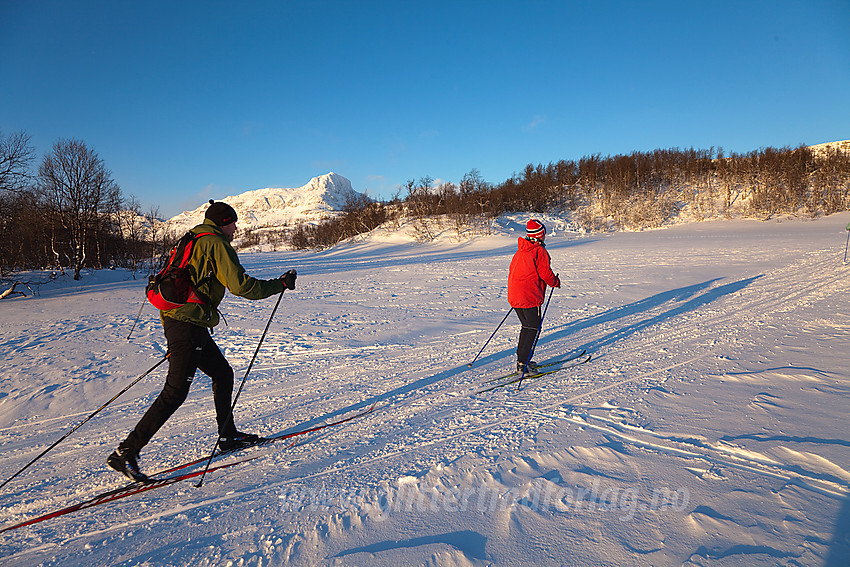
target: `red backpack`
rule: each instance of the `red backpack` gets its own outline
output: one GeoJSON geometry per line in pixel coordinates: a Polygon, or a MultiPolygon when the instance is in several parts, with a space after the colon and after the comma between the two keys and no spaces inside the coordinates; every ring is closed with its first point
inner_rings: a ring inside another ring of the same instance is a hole
{"type": "Polygon", "coordinates": [[[196,241],[199,237],[216,234],[211,232],[195,234],[190,231],[179,240],[172,250],[167,263],[158,274],[150,276],[146,291],[147,300],[159,310],[170,310],[189,303],[195,303],[203,305],[210,305],[211,301],[207,296],[196,289],[213,278],[212,274],[198,282],[193,284],[191,280],[191,273],[187,266],[190,259],[196,241]]]}

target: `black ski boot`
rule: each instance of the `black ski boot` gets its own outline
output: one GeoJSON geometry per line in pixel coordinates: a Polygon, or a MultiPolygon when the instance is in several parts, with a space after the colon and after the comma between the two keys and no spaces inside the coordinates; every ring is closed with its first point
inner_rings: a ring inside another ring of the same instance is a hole
{"type": "Polygon", "coordinates": [[[137,482],[149,482],[150,479],[141,471],[137,461],[139,455],[127,447],[119,445],[118,449],[109,455],[107,462],[109,467],[123,474],[128,478],[137,482]]]}
{"type": "Polygon", "coordinates": [[[251,446],[263,441],[263,438],[253,434],[244,433],[240,432],[236,432],[235,434],[227,436],[219,436],[219,447],[222,452],[228,452],[251,446]]]}
{"type": "Polygon", "coordinates": [[[521,374],[524,372],[527,375],[531,375],[540,372],[540,370],[536,362],[530,361],[526,364],[518,360],[517,365],[517,372],[521,374]]]}

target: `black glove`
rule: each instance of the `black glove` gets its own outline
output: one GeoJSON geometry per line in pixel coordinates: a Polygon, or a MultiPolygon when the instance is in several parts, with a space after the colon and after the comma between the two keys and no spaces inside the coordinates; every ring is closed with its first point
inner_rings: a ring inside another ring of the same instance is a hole
{"type": "Polygon", "coordinates": [[[297,273],[295,269],[290,269],[284,274],[280,278],[283,283],[285,289],[294,290],[297,276],[297,273]]]}

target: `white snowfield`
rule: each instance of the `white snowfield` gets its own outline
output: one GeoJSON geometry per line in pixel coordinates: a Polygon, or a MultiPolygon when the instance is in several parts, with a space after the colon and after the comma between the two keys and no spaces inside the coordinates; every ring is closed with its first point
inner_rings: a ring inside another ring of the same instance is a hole
{"type": "MultiPolygon", "coordinates": [[[[816,220],[721,221],[636,233],[584,235],[556,229],[546,242],[564,286],[553,294],[535,356],[538,363],[587,349],[593,361],[513,388],[477,394],[483,382],[513,369],[519,324],[512,314],[471,369],[469,363],[507,312],[505,275],[525,218],[502,219],[495,234],[465,242],[413,243],[399,236],[373,237],[322,252],[243,253],[241,257],[250,274],[267,279],[297,267],[297,290],[286,292],[237,405],[237,427],[269,437],[339,419],[378,402],[375,412],[363,418],[301,438],[294,447],[279,443],[220,458],[215,465],[251,456],[254,461],[211,473],[200,490],[191,480],[4,533],[0,539],[0,565],[112,566],[312,565],[839,566],[850,565],[850,268],[843,265],[849,213],[816,220]]],[[[141,303],[144,282],[122,271],[104,271],[42,287],[40,296],[0,301],[0,475],[5,480],[162,357],[166,347],[156,312],[147,305],[131,341],[126,339],[141,303]]],[[[158,394],[165,376],[164,364],[0,491],[0,528],[85,500],[126,483],[104,461],[158,394]]],[[[216,434],[209,381],[200,373],[186,402],[140,455],[143,469],[150,473],[209,454],[216,434]]],[[[248,301],[228,295],[221,307],[228,322],[213,335],[241,379],[276,300],[248,301]]]]}

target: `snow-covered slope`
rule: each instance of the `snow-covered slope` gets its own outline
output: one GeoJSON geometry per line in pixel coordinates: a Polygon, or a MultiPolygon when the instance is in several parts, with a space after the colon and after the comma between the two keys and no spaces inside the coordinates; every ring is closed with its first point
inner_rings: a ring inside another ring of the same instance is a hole
{"type": "MultiPolygon", "coordinates": [[[[490,237],[423,245],[378,237],[324,251],[243,254],[249,274],[272,278],[291,266],[299,270],[298,288],[285,294],[235,410],[239,429],[272,436],[338,419],[377,403],[376,411],[365,418],[285,444],[248,450],[213,462],[218,465],[253,456],[255,460],[210,474],[200,490],[188,481],[8,532],[0,537],[0,566],[65,566],[476,565],[836,567],[850,565],[850,372],[850,268],[842,264],[849,213],[810,221],[719,221],[637,233],[581,235],[558,228],[546,239],[553,266],[563,282],[549,306],[535,359],[544,362],[584,348],[594,356],[590,363],[512,388],[477,394],[482,383],[513,368],[518,326],[506,303],[506,273],[522,224],[505,218],[490,237]],[[510,316],[471,369],[467,366],[505,315],[510,316]]],[[[0,477],[7,478],[163,356],[165,343],[156,312],[146,307],[131,342],[127,340],[145,285],[118,270],[45,285],[38,296],[0,302],[0,477]]],[[[0,529],[125,484],[103,461],[156,397],[166,374],[161,367],[0,491],[0,529]]],[[[199,373],[187,400],[140,455],[143,469],[151,472],[208,455],[216,434],[209,381],[199,373]]],[[[250,301],[227,295],[222,307],[228,321],[214,335],[241,380],[276,300],[250,301]]]]}
{"type": "MultiPolygon", "coordinates": [[[[348,200],[363,196],[353,189],[349,180],[338,174],[331,172],[311,179],[305,186],[297,188],[268,188],[249,191],[236,195],[216,199],[230,204],[237,212],[239,219],[238,225],[241,230],[264,228],[274,228],[291,226],[301,222],[317,220],[331,216],[341,210],[348,200]]],[[[194,210],[181,213],[167,221],[167,227],[178,232],[183,232],[203,221],[204,214],[209,204],[205,203],[194,210]]]]}
{"type": "Polygon", "coordinates": [[[850,140],[846,140],[842,141],[837,141],[814,145],[808,147],[817,154],[825,152],[826,150],[839,151],[850,154],[850,140]]]}

